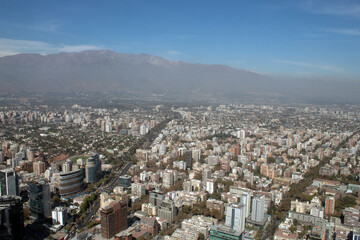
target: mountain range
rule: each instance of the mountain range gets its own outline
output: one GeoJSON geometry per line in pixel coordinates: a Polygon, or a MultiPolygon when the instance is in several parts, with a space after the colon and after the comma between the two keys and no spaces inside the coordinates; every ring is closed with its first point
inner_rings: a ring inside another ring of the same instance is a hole
{"type": "Polygon", "coordinates": [[[0,94],[21,93],[90,91],[94,92],[134,92],[138,94],[165,94],[169,96],[225,96],[231,98],[242,98],[246,97],[290,99],[341,102],[356,102],[360,100],[360,84],[356,82],[349,82],[301,79],[289,81],[234,68],[223,65],[211,65],[187,63],[178,61],[170,61],[163,58],[144,54],[137,55],[131,54],[122,54],[107,50],[94,50],[72,53],[62,53],[43,55],[33,53],[19,54],[0,58],[0,94]]]}

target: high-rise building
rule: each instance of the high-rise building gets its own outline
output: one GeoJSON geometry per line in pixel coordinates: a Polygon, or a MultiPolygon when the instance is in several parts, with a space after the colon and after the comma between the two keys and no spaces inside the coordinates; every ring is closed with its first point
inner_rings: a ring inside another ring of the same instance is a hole
{"type": "Polygon", "coordinates": [[[100,124],[101,126],[101,131],[105,132],[106,128],[106,122],[103,120],[102,119],[100,124]]]}
{"type": "Polygon", "coordinates": [[[114,235],[121,231],[126,229],[128,227],[127,222],[127,204],[124,202],[113,202],[108,206],[104,208],[100,209],[101,221],[101,233],[102,237],[106,238],[110,238],[114,237],[114,235]]]}
{"type": "Polygon", "coordinates": [[[140,127],[140,135],[145,135],[147,131],[147,129],[145,125],[143,123],[140,127]]]}
{"type": "Polygon", "coordinates": [[[139,183],[132,183],[131,186],[131,191],[133,196],[136,196],[141,197],[145,195],[145,184],[139,183]]]}
{"type": "Polygon", "coordinates": [[[165,198],[163,194],[159,192],[157,192],[153,191],[155,192],[150,192],[149,201],[153,206],[157,206],[157,207],[161,205],[161,204],[164,200],[164,198],[165,198]]]}
{"type": "Polygon", "coordinates": [[[53,224],[59,223],[60,224],[64,226],[66,225],[67,219],[67,209],[64,207],[56,207],[52,212],[52,220],[53,224]]]}
{"type": "Polygon", "coordinates": [[[112,132],[112,123],[110,122],[106,122],[105,127],[105,131],[108,132],[112,132]]]}
{"type": "Polygon", "coordinates": [[[330,215],[334,214],[335,208],[335,197],[331,196],[327,196],[325,202],[325,213],[326,215],[330,215]]]}
{"type": "Polygon", "coordinates": [[[244,205],[245,205],[245,216],[246,218],[250,216],[250,212],[251,198],[251,192],[243,191],[241,195],[240,196],[240,203],[244,205]]]}
{"type": "Polygon", "coordinates": [[[212,194],[216,192],[217,190],[217,184],[215,180],[213,179],[208,179],[206,183],[206,191],[210,194],[212,194]]]}
{"type": "Polygon", "coordinates": [[[245,220],[246,206],[242,204],[238,203],[232,203],[234,204],[230,204],[227,208],[226,214],[225,225],[238,232],[242,232],[241,233],[245,230],[245,220]]]}
{"type": "Polygon", "coordinates": [[[190,150],[186,151],[185,151],[184,155],[185,154],[186,169],[192,169],[192,151],[190,150]]]}
{"type": "Polygon", "coordinates": [[[99,159],[99,155],[97,154],[93,154],[88,160],[87,158],[86,167],[86,182],[89,183],[95,183],[100,179],[102,174],[101,167],[101,162],[99,159]]]}
{"type": "Polygon", "coordinates": [[[72,171],[72,161],[70,160],[68,160],[64,162],[62,166],[62,171],[63,173],[67,173],[72,171]]]}
{"type": "Polygon", "coordinates": [[[119,186],[123,187],[128,188],[131,186],[131,176],[127,175],[122,175],[124,176],[119,176],[119,186]]]}
{"type": "Polygon", "coordinates": [[[201,156],[201,150],[197,149],[196,150],[192,150],[192,159],[197,162],[200,160],[201,156]]]}
{"type": "Polygon", "coordinates": [[[158,216],[161,218],[165,219],[170,224],[172,223],[176,215],[176,211],[175,206],[173,202],[169,200],[163,200],[158,210],[158,216]]]}
{"type": "Polygon", "coordinates": [[[33,163],[33,170],[34,174],[39,176],[44,173],[45,173],[46,169],[46,166],[44,162],[40,161],[36,161],[34,162],[33,163]]]}
{"type": "Polygon", "coordinates": [[[165,188],[169,188],[173,186],[175,182],[176,180],[177,182],[177,172],[176,170],[168,169],[164,171],[163,176],[163,185],[165,188]]]}
{"type": "Polygon", "coordinates": [[[5,170],[0,170],[0,196],[9,195],[19,196],[19,181],[17,173],[12,169],[3,169],[5,170]]]}
{"type": "Polygon", "coordinates": [[[250,213],[251,199],[251,190],[247,188],[239,187],[235,186],[231,186],[230,189],[230,193],[237,195],[240,199],[240,203],[244,204],[246,207],[246,218],[249,217],[250,213]]]}
{"type": "Polygon", "coordinates": [[[237,159],[240,154],[240,147],[238,146],[233,147],[229,148],[229,152],[233,154],[234,158],[237,159]]]}
{"type": "Polygon", "coordinates": [[[262,222],[264,218],[265,199],[266,198],[262,195],[257,195],[253,198],[252,203],[252,207],[251,220],[257,222],[262,222]]]}
{"type": "Polygon", "coordinates": [[[78,170],[67,173],[61,173],[59,176],[59,191],[61,196],[63,196],[73,194],[78,192],[84,189],[84,172],[82,168],[78,170]]]}
{"type": "Polygon", "coordinates": [[[3,163],[4,162],[4,158],[5,156],[4,152],[0,150],[0,163],[3,163]]]}
{"type": "Polygon", "coordinates": [[[0,198],[0,239],[5,239],[12,240],[23,239],[24,233],[23,205],[20,197],[16,196],[4,196],[0,198]]]}
{"type": "Polygon", "coordinates": [[[203,170],[202,177],[202,183],[205,184],[206,184],[207,180],[211,177],[211,170],[207,168],[203,170]]]}
{"type": "Polygon", "coordinates": [[[52,217],[51,216],[51,199],[50,188],[49,184],[44,181],[45,180],[41,180],[37,182],[32,182],[28,183],[29,200],[30,212],[31,216],[37,219],[46,218],[52,217]]]}

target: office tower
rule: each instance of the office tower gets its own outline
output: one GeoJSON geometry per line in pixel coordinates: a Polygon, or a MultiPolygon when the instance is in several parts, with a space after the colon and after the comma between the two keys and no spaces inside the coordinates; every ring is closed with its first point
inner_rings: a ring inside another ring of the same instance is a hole
{"type": "Polygon", "coordinates": [[[238,146],[233,147],[229,148],[229,152],[233,154],[234,158],[237,159],[240,154],[240,147],[238,146]]]}
{"type": "Polygon", "coordinates": [[[158,192],[157,192],[153,191],[155,192],[150,192],[149,201],[153,206],[160,206],[162,202],[163,202],[165,197],[164,196],[162,193],[158,192]]]}
{"type": "Polygon", "coordinates": [[[265,197],[262,195],[257,195],[253,198],[252,203],[252,207],[251,220],[257,222],[262,222],[264,218],[264,217],[265,197]]]}
{"type": "Polygon", "coordinates": [[[19,182],[17,173],[12,169],[3,169],[5,170],[0,170],[0,196],[9,195],[19,196],[19,182]]]}
{"type": "Polygon", "coordinates": [[[245,216],[246,218],[249,217],[250,213],[251,197],[251,192],[247,191],[242,191],[242,194],[240,196],[240,203],[244,205],[245,205],[245,216]]]}
{"type": "Polygon", "coordinates": [[[136,196],[141,197],[145,195],[145,184],[139,183],[134,183],[132,184],[131,185],[131,191],[133,196],[136,196]]]}
{"type": "Polygon", "coordinates": [[[106,122],[103,120],[102,119],[100,124],[101,126],[101,131],[105,132],[106,128],[106,122]]]}
{"type": "Polygon", "coordinates": [[[177,172],[176,170],[172,170],[168,169],[164,171],[163,176],[163,185],[165,188],[169,188],[173,186],[175,182],[176,180],[177,182],[177,172]]]}
{"type": "Polygon", "coordinates": [[[225,224],[227,226],[234,230],[242,233],[244,231],[245,227],[245,215],[246,209],[245,205],[236,203],[232,203],[234,204],[230,204],[227,208],[225,224]]]}
{"type": "Polygon", "coordinates": [[[169,200],[163,200],[158,210],[158,217],[165,219],[170,224],[172,223],[176,215],[176,210],[173,202],[169,200]]]}
{"type": "Polygon", "coordinates": [[[105,129],[106,132],[112,132],[112,123],[110,122],[106,122],[105,129]]]}
{"type": "Polygon", "coordinates": [[[206,191],[210,194],[212,194],[216,192],[217,190],[217,185],[215,180],[213,179],[208,179],[206,183],[206,191]]]}
{"type": "Polygon", "coordinates": [[[100,209],[101,221],[101,236],[108,239],[114,237],[114,235],[121,231],[126,229],[128,227],[127,224],[127,204],[124,202],[113,202],[108,206],[104,208],[100,209]]]}
{"type": "Polygon", "coordinates": [[[206,184],[207,180],[211,177],[211,170],[207,168],[203,170],[202,177],[202,183],[205,184],[206,184]]]}
{"type": "Polygon", "coordinates": [[[240,130],[240,131],[239,135],[240,139],[245,139],[246,135],[246,134],[245,130],[240,130]]]}
{"type": "Polygon", "coordinates": [[[52,220],[53,224],[59,223],[60,225],[65,226],[67,221],[67,211],[66,207],[56,207],[52,212],[52,220]]]}
{"type": "Polygon", "coordinates": [[[184,155],[185,154],[186,169],[192,169],[192,151],[190,150],[186,151],[185,151],[184,155]]]}
{"type": "Polygon", "coordinates": [[[251,190],[247,188],[239,187],[235,186],[231,186],[230,189],[230,193],[237,195],[240,199],[240,203],[244,204],[246,207],[246,218],[250,215],[251,197],[251,190]]]}
{"type": "Polygon", "coordinates": [[[119,176],[119,186],[123,187],[128,188],[131,186],[131,176],[127,175],[123,175],[125,176],[119,176]]]}
{"type": "Polygon", "coordinates": [[[39,176],[44,173],[45,173],[46,169],[46,166],[44,162],[40,161],[36,161],[34,162],[33,163],[33,171],[35,175],[39,176]]]}
{"type": "Polygon", "coordinates": [[[51,216],[51,199],[50,188],[49,184],[44,181],[45,180],[41,180],[37,182],[32,182],[28,183],[29,200],[30,212],[31,216],[37,219],[46,218],[52,217],[51,216]]]}
{"type": "Polygon", "coordinates": [[[192,150],[192,159],[197,162],[200,160],[201,156],[201,150],[197,149],[196,150],[192,150]]]}
{"type": "Polygon", "coordinates": [[[102,174],[101,167],[101,161],[99,160],[99,156],[98,154],[94,154],[89,158],[87,159],[86,166],[86,182],[89,183],[95,183],[100,179],[102,174]]]}
{"type": "Polygon", "coordinates": [[[335,197],[331,196],[327,196],[325,202],[325,213],[326,215],[330,215],[334,214],[335,208],[335,197]]]}
{"type": "Polygon", "coordinates": [[[0,198],[0,239],[5,239],[12,240],[23,239],[24,233],[23,205],[20,197],[16,196],[4,196],[0,198]]]}
{"type": "Polygon", "coordinates": [[[84,189],[84,180],[83,182],[84,176],[84,172],[83,169],[81,169],[67,173],[61,173],[59,176],[59,191],[61,196],[63,196],[73,194],[79,192],[84,189]]]}
{"type": "Polygon", "coordinates": [[[147,131],[147,129],[145,125],[143,123],[140,127],[140,135],[145,135],[147,131]]]}

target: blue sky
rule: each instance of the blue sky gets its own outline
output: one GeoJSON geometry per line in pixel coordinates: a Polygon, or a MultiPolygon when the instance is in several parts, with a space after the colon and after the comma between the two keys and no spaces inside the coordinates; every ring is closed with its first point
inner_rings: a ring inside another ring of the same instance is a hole
{"type": "Polygon", "coordinates": [[[337,0],[333,1],[310,0],[286,1],[250,1],[172,0],[158,1],[154,0],[72,1],[0,0],[0,56],[26,52],[34,52],[45,54],[67,51],[79,51],[93,49],[108,49],[122,53],[145,53],[163,57],[170,60],[211,64],[223,64],[242,69],[284,77],[311,77],[334,79],[358,79],[360,72],[360,1],[337,0]]]}

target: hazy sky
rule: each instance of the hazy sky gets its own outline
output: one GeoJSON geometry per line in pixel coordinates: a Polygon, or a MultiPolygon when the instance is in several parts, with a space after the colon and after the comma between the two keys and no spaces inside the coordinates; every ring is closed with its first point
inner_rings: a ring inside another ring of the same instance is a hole
{"type": "Polygon", "coordinates": [[[355,78],[360,76],[360,1],[335,0],[331,1],[300,0],[296,1],[259,1],[251,0],[247,1],[171,0],[156,1],[148,0],[84,1],[34,1],[0,0],[0,56],[23,52],[52,53],[63,51],[78,51],[92,49],[108,49],[123,53],[146,53],[163,57],[172,60],[229,65],[237,68],[283,76],[311,77],[315,76],[341,78],[355,78]]]}

